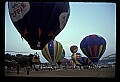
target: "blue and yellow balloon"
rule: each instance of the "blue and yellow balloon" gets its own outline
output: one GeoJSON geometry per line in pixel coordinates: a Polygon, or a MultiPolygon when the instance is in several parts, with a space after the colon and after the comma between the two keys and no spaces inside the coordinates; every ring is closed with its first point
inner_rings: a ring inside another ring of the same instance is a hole
{"type": "Polygon", "coordinates": [[[82,41],[81,40],[80,47],[82,51],[93,63],[97,63],[98,61],[101,57],[105,51],[106,49],[106,40],[101,36],[94,34],[86,36],[82,41]]]}
{"type": "Polygon", "coordinates": [[[62,55],[63,51],[63,47],[61,43],[55,40],[54,41],[50,41],[43,49],[42,51],[41,49],[42,54],[46,60],[52,64],[53,65],[54,63],[54,66],[59,59],[60,59],[63,54],[62,55]]]}

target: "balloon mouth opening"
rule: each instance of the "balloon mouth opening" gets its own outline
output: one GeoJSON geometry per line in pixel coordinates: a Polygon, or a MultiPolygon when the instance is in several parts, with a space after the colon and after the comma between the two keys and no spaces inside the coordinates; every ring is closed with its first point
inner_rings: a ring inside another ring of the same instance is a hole
{"type": "Polygon", "coordinates": [[[99,58],[97,57],[90,57],[89,59],[95,64],[97,64],[99,60],[99,58]]]}
{"type": "Polygon", "coordinates": [[[29,44],[31,49],[36,50],[42,50],[45,46],[47,44],[39,41],[31,41],[33,42],[28,42],[28,44],[29,44]]]}
{"type": "Polygon", "coordinates": [[[28,43],[31,49],[36,50],[43,50],[43,49],[46,45],[48,43],[53,40],[49,39],[45,40],[40,39],[38,40],[39,39],[35,39],[33,40],[29,40],[28,43]]]}
{"type": "Polygon", "coordinates": [[[30,45],[30,48],[34,50],[41,50],[45,47],[40,47],[42,46],[38,47],[34,45],[30,45]]]}

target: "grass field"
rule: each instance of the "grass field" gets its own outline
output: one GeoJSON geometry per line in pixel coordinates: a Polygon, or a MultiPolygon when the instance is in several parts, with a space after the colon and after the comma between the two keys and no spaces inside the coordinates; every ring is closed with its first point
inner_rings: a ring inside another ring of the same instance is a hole
{"type": "Polygon", "coordinates": [[[5,73],[5,75],[6,77],[11,76],[16,76],[20,77],[18,76],[23,77],[96,77],[100,78],[98,77],[102,78],[100,77],[105,78],[114,78],[115,76],[115,68],[103,68],[98,70],[90,69],[76,70],[71,70],[73,69],[69,70],[56,70],[50,71],[46,70],[32,71],[29,72],[29,74],[28,76],[26,71],[20,71],[18,75],[16,71],[13,71],[5,73]]]}

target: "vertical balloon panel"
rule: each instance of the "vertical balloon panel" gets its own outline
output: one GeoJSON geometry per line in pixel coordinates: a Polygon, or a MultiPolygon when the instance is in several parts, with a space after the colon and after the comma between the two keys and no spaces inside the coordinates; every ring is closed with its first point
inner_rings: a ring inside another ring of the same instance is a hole
{"type": "Polygon", "coordinates": [[[61,54],[57,62],[62,62],[63,58],[64,60],[65,54],[65,50],[63,48],[62,55],[61,54]]]}
{"type": "Polygon", "coordinates": [[[60,66],[65,56],[65,50],[63,48],[62,52],[62,56],[61,54],[60,56],[56,63],[60,66]]]}

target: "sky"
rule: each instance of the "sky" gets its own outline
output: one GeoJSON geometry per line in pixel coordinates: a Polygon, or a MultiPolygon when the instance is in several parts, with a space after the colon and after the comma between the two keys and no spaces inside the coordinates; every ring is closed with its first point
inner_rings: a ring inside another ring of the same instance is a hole
{"type": "MultiPolygon", "coordinates": [[[[104,53],[101,58],[105,57],[106,56],[111,54],[116,53],[116,5],[115,3],[99,2],[69,2],[70,6],[70,15],[67,23],[63,30],[55,37],[55,40],[60,42],[65,50],[65,57],[69,59],[72,54],[70,50],[70,46],[75,45],[78,47],[78,51],[77,52],[81,54],[83,56],[85,56],[81,50],[80,47],[80,43],[83,39],[85,37],[88,35],[95,34],[102,36],[106,41],[106,49],[104,53]]],[[[23,39],[22,41],[21,36],[11,21],[8,10],[8,4],[6,1],[5,8],[5,51],[9,51],[24,52],[29,52],[27,53],[23,53],[21,54],[28,55],[31,53],[31,54],[35,54],[36,51],[38,53],[40,57],[40,61],[43,62],[47,62],[47,61],[43,56],[41,52],[41,50],[32,50],[25,39],[23,39]]],[[[10,52],[6,52],[4,53],[9,53],[13,55],[17,54],[16,53],[10,52]]]]}

